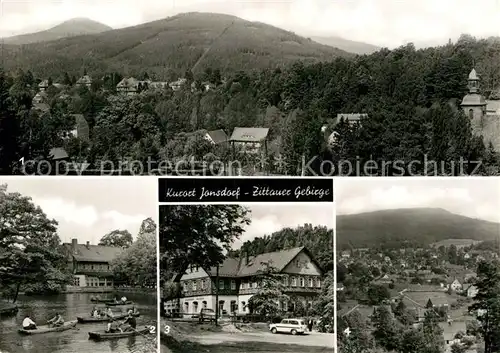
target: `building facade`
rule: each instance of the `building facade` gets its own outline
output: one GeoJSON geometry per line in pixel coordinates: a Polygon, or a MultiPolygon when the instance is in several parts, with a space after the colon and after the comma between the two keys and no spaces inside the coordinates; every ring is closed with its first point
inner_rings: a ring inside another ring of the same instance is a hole
{"type": "Polygon", "coordinates": [[[263,264],[268,264],[278,272],[285,289],[285,293],[290,297],[289,301],[279,302],[280,309],[284,311],[293,311],[295,303],[299,300],[306,308],[310,308],[314,300],[321,292],[323,272],[309,251],[303,247],[283,251],[263,254],[252,257],[246,255],[239,258],[227,258],[219,268],[217,281],[217,269],[213,268],[209,270],[191,266],[179,279],[183,294],[181,298],[165,302],[164,306],[166,311],[174,308],[179,311],[182,315],[187,316],[198,314],[202,308],[218,310],[220,315],[244,315],[250,313],[249,301],[252,296],[259,292],[260,285],[258,277],[263,270],[263,264]],[[218,298],[215,297],[218,291],[218,298]]]}
{"type": "Polygon", "coordinates": [[[500,102],[497,100],[486,100],[480,92],[480,77],[473,68],[468,77],[468,94],[462,99],[461,106],[464,112],[470,119],[473,133],[478,136],[483,136],[484,142],[487,146],[491,143],[496,151],[500,151],[500,102]]]}
{"type": "Polygon", "coordinates": [[[113,247],[96,245],[92,245],[88,242],[85,244],[79,244],[77,239],[72,239],[72,243],[64,243],[63,246],[66,252],[68,260],[68,264],[72,271],[74,277],[74,281],[71,287],[86,288],[94,288],[99,289],[114,287],[113,272],[112,274],[111,262],[121,253],[122,249],[117,247],[113,247]]]}

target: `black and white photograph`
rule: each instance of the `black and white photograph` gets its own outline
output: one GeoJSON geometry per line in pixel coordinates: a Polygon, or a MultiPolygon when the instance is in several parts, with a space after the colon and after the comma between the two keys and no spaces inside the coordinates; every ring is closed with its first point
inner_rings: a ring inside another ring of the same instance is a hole
{"type": "Polygon", "coordinates": [[[241,175],[336,176],[424,176],[499,175],[500,57],[499,21],[500,3],[496,0],[467,1],[327,0],[238,1],[228,0],[64,0],[3,0],[0,4],[0,174],[61,175],[174,175],[237,176],[241,175]]]}
{"type": "Polygon", "coordinates": [[[112,178],[0,177],[0,353],[91,352],[152,353],[158,350],[157,232],[156,180],[148,178],[112,178]]]}
{"type": "Polygon", "coordinates": [[[492,353],[500,350],[500,181],[496,178],[464,178],[364,179],[344,179],[336,182],[336,266],[337,331],[338,353],[384,352],[405,353],[492,353]]]}
{"type": "Polygon", "coordinates": [[[258,352],[333,352],[335,343],[334,328],[334,266],[333,235],[334,213],[333,203],[319,203],[297,204],[288,203],[160,205],[159,228],[161,304],[160,342],[162,353],[199,352],[229,353],[258,352]]]}

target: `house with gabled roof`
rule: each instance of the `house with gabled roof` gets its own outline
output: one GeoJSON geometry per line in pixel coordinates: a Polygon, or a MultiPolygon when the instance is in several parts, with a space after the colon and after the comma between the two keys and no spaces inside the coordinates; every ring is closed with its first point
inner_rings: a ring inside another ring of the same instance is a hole
{"type": "Polygon", "coordinates": [[[235,127],[230,139],[231,144],[235,147],[238,147],[242,152],[246,153],[250,153],[254,154],[263,153],[267,156],[267,141],[269,132],[269,128],[241,127],[235,127]]]}
{"type": "Polygon", "coordinates": [[[90,130],[89,125],[83,114],[72,114],[75,120],[75,126],[73,130],[71,132],[73,136],[80,139],[84,141],[89,141],[90,137],[90,130]]]}
{"type": "Polygon", "coordinates": [[[89,75],[85,75],[83,76],[77,80],[76,85],[82,86],[86,86],[86,87],[90,88],[90,87],[92,83],[92,79],[89,75]]]}
{"type": "Polygon", "coordinates": [[[218,130],[207,131],[205,137],[209,142],[215,145],[226,143],[229,141],[227,134],[222,129],[218,129],[218,130]]]}
{"type": "Polygon", "coordinates": [[[42,92],[46,90],[49,86],[49,82],[46,78],[46,80],[42,80],[38,85],[39,90],[42,92]]]}
{"type": "MultiPolygon", "coordinates": [[[[313,300],[321,293],[323,271],[311,253],[304,246],[292,249],[255,255],[244,254],[239,258],[227,258],[218,268],[203,269],[194,264],[188,266],[186,272],[177,276],[176,281],[179,281],[183,291],[183,295],[179,300],[179,306],[181,314],[187,316],[198,314],[202,308],[218,310],[221,315],[228,314],[246,315],[250,313],[249,299],[259,291],[260,284],[258,276],[268,265],[272,267],[282,276],[283,284],[286,289],[285,293],[291,297],[299,298],[307,308],[311,308],[313,300]],[[216,303],[216,293],[218,293],[218,303],[216,303]]],[[[293,300],[279,302],[280,309],[286,311],[294,311],[293,300]]]]}
{"type": "Polygon", "coordinates": [[[97,292],[104,291],[113,287],[114,283],[113,274],[111,266],[112,261],[118,257],[123,250],[123,248],[97,245],[91,245],[87,240],[86,244],[79,244],[77,239],[72,239],[72,243],[63,243],[62,245],[67,257],[68,264],[73,274],[74,282],[70,288],[80,288],[93,289],[97,292]]]}

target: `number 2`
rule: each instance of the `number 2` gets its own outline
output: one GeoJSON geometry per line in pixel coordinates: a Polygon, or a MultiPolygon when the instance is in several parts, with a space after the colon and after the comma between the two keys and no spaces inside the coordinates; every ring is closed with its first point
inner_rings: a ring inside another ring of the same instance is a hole
{"type": "Polygon", "coordinates": [[[166,334],[169,334],[170,332],[170,326],[169,325],[165,325],[164,330],[166,334]]]}
{"type": "Polygon", "coordinates": [[[154,326],[150,326],[149,330],[150,334],[154,334],[156,331],[156,327],[154,326]]]}

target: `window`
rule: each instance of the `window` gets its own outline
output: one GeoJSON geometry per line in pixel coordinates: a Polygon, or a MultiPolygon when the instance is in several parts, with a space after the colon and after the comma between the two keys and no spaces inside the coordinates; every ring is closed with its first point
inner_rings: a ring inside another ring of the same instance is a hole
{"type": "Polygon", "coordinates": [[[469,118],[472,119],[474,118],[474,113],[473,109],[469,109],[469,118]]]}
{"type": "Polygon", "coordinates": [[[258,287],[258,283],[257,282],[253,282],[253,288],[257,288],[258,287]]]}
{"type": "Polygon", "coordinates": [[[288,303],[289,302],[285,301],[283,303],[283,309],[286,313],[288,310],[288,303]]]}
{"type": "Polygon", "coordinates": [[[309,287],[313,287],[313,278],[309,278],[309,287]]]}
{"type": "Polygon", "coordinates": [[[292,277],[292,281],[291,281],[292,283],[292,287],[296,287],[297,286],[297,282],[295,277],[292,277]]]}
{"type": "Polygon", "coordinates": [[[198,311],[198,302],[194,301],[196,302],[193,302],[193,310],[196,314],[198,311]]]}
{"type": "Polygon", "coordinates": [[[245,312],[246,309],[245,305],[246,307],[246,302],[242,301],[244,302],[241,302],[241,311],[244,312],[245,312]]]}
{"type": "Polygon", "coordinates": [[[74,277],[74,281],[72,282],[74,282],[74,286],[80,286],[80,278],[78,277],[74,277]]]}
{"type": "Polygon", "coordinates": [[[284,278],[284,284],[285,286],[289,286],[289,279],[286,275],[284,278]]]}
{"type": "Polygon", "coordinates": [[[246,282],[241,282],[241,289],[245,289],[246,287],[246,282]]]}
{"type": "Polygon", "coordinates": [[[197,281],[193,281],[192,284],[192,290],[195,291],[197,290],[197,281]]]}
{"type": "Polygon", "coordinates": [[[189,303],[187,302],[185,303],[184,304],[184,311],[187,313],[189,313],[189,303]]]}
{"type": "Polygon", "coordinates": [[[300,285],[301,287],[305,287],[305,281],[303,277],[300,277],[300,285]]]}
{"type": "Polygon", "coordinates": [[[239,311],[238,310],[237,302],[233,300],[233,301],[230,302],[230,311],[231,313],[239,311]]]}
{"type": "Polygon", "coordinates": [[[224,281],[223,280],[219,280],[219,289],[222,290],[224,289],[224,281]]]}
{"type": "Polygon", "coordinates": [[[317,277],[316,284],[317,288],[320,288],[321,286],[321,280],[318,278],[317,277]]]}
{"type": "Polygon", "coordinates": [[[206,280],[202,280],[201,285],[201,289],[206,289],[206,280]]]}
{"type": "Polygon", "coordinates": [[[236,284],[235,280],[231,280],[231,290],[235,290],[236,288],[236,284]]]}
{"type": "Polygon", "coordinates": [[[202,303],[204,309],[208,308],[207,307],[207,303],[208,302],[204,301],[202,303]]]}

